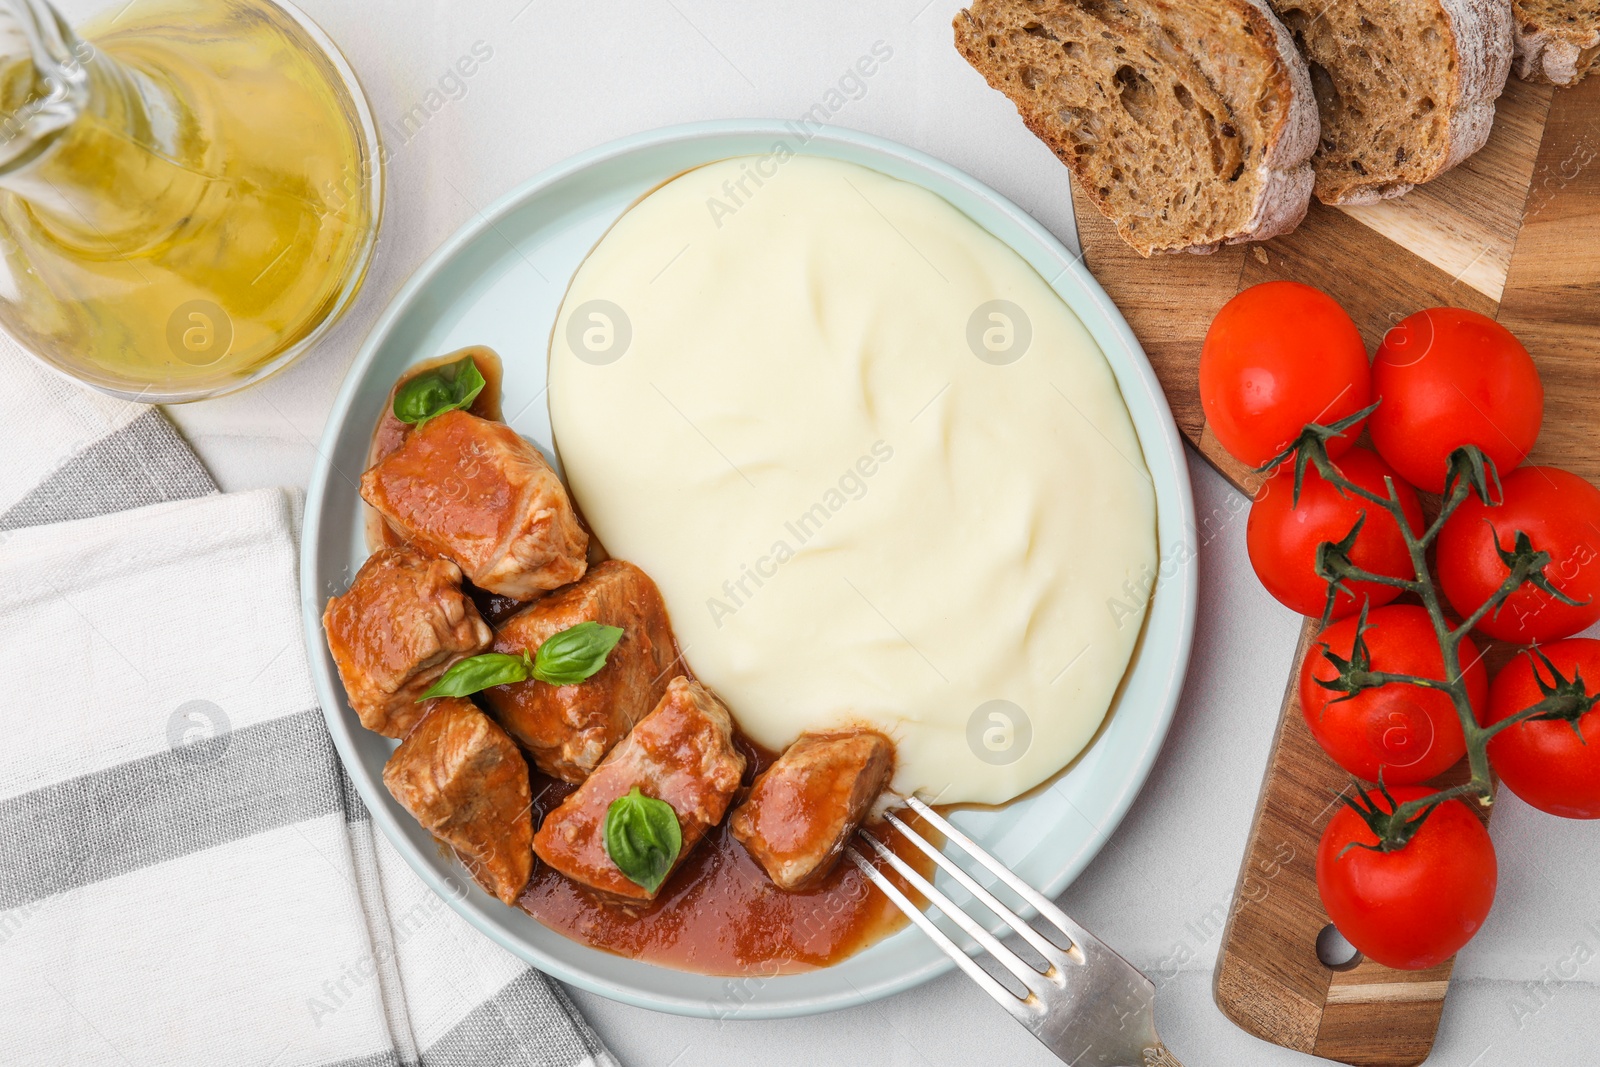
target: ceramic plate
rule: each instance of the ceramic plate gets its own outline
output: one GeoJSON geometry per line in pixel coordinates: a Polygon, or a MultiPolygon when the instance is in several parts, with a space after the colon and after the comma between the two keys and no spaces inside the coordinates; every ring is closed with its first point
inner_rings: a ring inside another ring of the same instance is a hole
{"type": "MultiPolygon", "coordinates": [[[[1190,652],[1196,600],[1195,568],[1181,564],[1195,517],[1181,441],[1154,373],[1127,324],[1082,264],[1031,217],[994,191],[950,166],[898,144],[842,129],[809,135],[788,123],[737,120],[676,127],[627,138],[563,162],[513,191],[457,232],[417,271],[377,323],[343,385],[326,428],[306,507],[302,567],[303,621],[318,691],[337,750],[375,822],[420,876],[483,933],[555,978],[624,1002],[685,1015],[751,1018],[795,1016],[852,1006],[917,986],[952,966],[920,932],[909,927],[837,965],[802,974],[755,979],[701,976],[630,960],[573,942],[484,894],[384,790],[380,772],[395,742],[363,729],[348,706],[321,633],[320,614],[327,597],[342,592],[366,555],[357,485],[373,426],[394,380],[409,364],[470,344],[490,345],[506,362],[504,410],[511,425],[553,456],[545,389],[548,337],[569,279],[598,238],[642,194],[684,170],[730,156],[767,154],[781,141],[790,151],[850,161],[927,188],[953,204],[1026,259],[1083,321],[1111,364],[1132,417],[1156,491],[1160,558],[1164,566],[1139,645],[1107,724],[1091,747],[1053,783],[1002,809],[960,811],[954,821],[1032,883],[1054,896],[1086,867],[1122,818],[1152,766],[1174,711],[1190,652]]],[[[959,887],[940,885],[958,901],[966,897],[959,887]]]]}

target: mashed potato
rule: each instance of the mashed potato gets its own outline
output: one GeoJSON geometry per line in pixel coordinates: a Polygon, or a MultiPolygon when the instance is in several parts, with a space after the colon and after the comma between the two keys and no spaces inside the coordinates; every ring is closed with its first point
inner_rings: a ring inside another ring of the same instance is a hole
{"type": "Polygon", "coordinates": [[[683,174],[638,202],[603,238],[575,276],[551,337],[550,404],[556,443],[577,501],[606,549],[643,567],[660,585],[690,669],[724,698],[752,739],[779,750],[804,731],[868,723],[893,737],[899,758],[892,788],[951,802],[1004,802],[1054,774],[1083,750],[1103,719],[1135,645],[1156,560],[1154,490],[1110,367],[1075,315],[1018,255],[936,195],[869,169],[783,152],[724,161],[683,174]]]}

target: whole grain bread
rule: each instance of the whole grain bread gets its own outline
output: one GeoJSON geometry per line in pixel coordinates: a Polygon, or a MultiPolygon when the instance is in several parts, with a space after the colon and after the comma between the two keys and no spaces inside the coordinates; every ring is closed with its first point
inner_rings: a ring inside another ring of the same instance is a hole
{"type": "Polygon", "coordinates": [[[1515,72],[1519,78],[1568,86],[1575,84],[1591,70],[1600,56],[1600,0],[1513,0],[1515,40],[1515,72]]]}
{"type": "Polygon", "coordinates": [[[1364,204],[1398,196],[1452,168],[1482,147],[1492,127],[1496,102],[1508,76],[1512,54],[1511,0],[1268,0],[1308,60],[1321,117],[1321,141],[1315,158],[1317,198],[1328,204],[1364,204]]]}
{"type": "Polygon", "coordinates": [[[1138,253],[1214,251],[1219,245],[1268,238],[1295,228],[1307,209],[1313,177],[1309,162],[1317,142],[1317,117],[1308,74],[1288,35],[1260,0],[978,0],[954,18],[955,46],[992,87],[1009,96],[1026,124],[1074,172],[1086,194],[1138,253]]]}

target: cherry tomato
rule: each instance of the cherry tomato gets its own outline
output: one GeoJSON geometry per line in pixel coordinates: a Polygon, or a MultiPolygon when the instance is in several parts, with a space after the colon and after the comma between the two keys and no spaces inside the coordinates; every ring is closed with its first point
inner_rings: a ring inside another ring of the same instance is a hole
{"type": "MultiPolygon", "coordinates": [[[[1296,282],[1280,281],[1257,285],[1236,295],[1221,310],[1210,327],[1202,349],[1199,372],[1200,395],[1208,426],[1221,445],[1234,457],[1253,468],[1265,464],[1291,444],[1308,423],[1331,424],[1370,405],[1371,374],[1364,342],[1348,314],[1328,295],[1296,282]]],[[[1329,455],[1338,455],[1349,449],[1362,430],[1359,424],[1328,443],[1329,455]]]]}
{"type": "MultiPolygon", "coordinates": [[[[1488,751],[1493,766],[1507,788],[1530,805],[1550,814],[1576,819],[1600,819],[1600,709],[1590,709],[1577,720],[1578,733],[1570,722],[1558,720],[1530,720],[1507,728],[1490,741],[1488,751]]],[[[1548,684],[1554,681],[1548,669],[1525,650],[1500,671],[1491,688],[1487,719],[1491,725],[1539,702],[1542,696],[1534,672],[1548,684]]],[[[1577,638],[1544,645],[1541,649],[1568,682],[1580,673],[1588,695],[1600,693],[1600,640],[1577,638]]]]}
{"type": "Polygon", "coordinates": [[[1581,477],[1554,467],[1529,467],[1513,471],[1502,479],[1503,495],[1499,506],[1485,506],[1475,495],[1463,503],[1441,529],[1437,544],[1437,567],[1441,587],[1453,608],[1464,617],[1473,612],[1497,590],[1510,572],[1495,550],[1496,540],[1506,551],[1514,548],[1516,531],[1526,532],[1534,548],[1552,556],[1544,572],[1551,584],[1570,598],[1586,602],[1580,606],[1567,605],[1528,583],[1512,593],[1497,613],[1486,615],[1475,628],[1488,636],[1523,644],[1556,640],[1576,634],[1600,620],[1600,491],[1581,477]]]}
{"type": "Polygon", "coordinates": [[[1507,329],[1482,314],[1458,308],[1436,308],[1411,315],[1392,328],[1379,346],[1372,368],[1374,394],[1382,401],[1368,422],[1372,440],[1379,453],[1415,487],[1434,494],[1443,491],[1449,454],[1460,445],[1476,444],[1493,460],[1502,476],[1520,464],[1534,447],[1543,417],[1543,387],[1529,352],[1507,329]]]}
{"type": "MultiPolygon", "coordinates": [[[[1285,606],[1304,615],[1320,616],[1326,605],[1328,584],[1314,572],[1319,543],[1341,541],[1364,513],[1366,519],[1350,553],[1351,561],[1369,572],[1404,578],[1414,577],[1414,569],[1397,523],[1387,510],[1352,495],[1344,496],[1312,467],[1307,468],[1298,505],[1292,507],[1294,474],[1292,464],[1285,464],[1264,484],[1251,508],[1247,529],[1247,549],[1256,574],[1268,591],[1285,606]]],[[[1412,532],[1419,532],[1425,523],[1415,491],[1372,451],[1355,447],[1335,461],[1345,479],[1383,497],[1388,493],[1383,478],[1391,476],[1412,532]]],[[[1340,592],[1334,607],[1335,619],[1357,611],[1363,598],[1378,607],[1398,597],[1399,589],[1373,582],[1347,582],[1354,594],[1340,592]]]]}
{"type": "MultiPolygon", "coordinates": [[[[1358,846],[1379,840],[1357,814],[1342,806],[1324,830],[1317,853],[1316,878],[1321,900],[1338,930],[1367,957],[1393,969],[1423,970],[1445,962],[1469,941],[1485,920],[1493,903],[1497,880],[1497,861],[1489,835],[1473,812],[1460,800],[1450,800],[1435,809],[1405,847],[1386,853],[1358,846]]],[[[1397,805],[1428,795],[1430,790],[1415,786],[1390,789],[1397,805]]],[[[1394,810],[1375,790],[1367,796],[1386,812],[1394,810]]]]}
{"type": "MultiPolygon", "coordinates": [[[[1381,768],[1385,785],[1426,782],[1465,756],[1465,741],[1454,705],[1447,694],[1400,682],[1362,691],[1346,701],[1336,699],[1343,695],[1317,684],[1318,680],[1334,681],[1339,673],[1320,651],[1323,644],[1341,658],[1350,659],[1358,618],[1346,618],[1322,630],[1302,665],[1299,681],[1301,707],[1314,738],[1335,762],[1358,778],[1375,783],[1381,768]]],[[[1438,679],[1443,677],[1443,657],[1426,610],[1415,605],[1392,605],[1370,610],[1365,640],[1371,655],[1371,670],[1438,679]]],[[[1488,694],[1487,672],[1470,637],[1463,637],[1457,650],[1466,678],[1469,701],[1481,721],[1488,694]]]]}

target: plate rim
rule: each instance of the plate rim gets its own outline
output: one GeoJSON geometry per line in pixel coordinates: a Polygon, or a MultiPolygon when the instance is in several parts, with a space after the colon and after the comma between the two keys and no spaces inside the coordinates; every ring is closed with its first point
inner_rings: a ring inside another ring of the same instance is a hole
{"type": "MultiPolygon", "coordinates": [[[[591,974],[501,929],[483,912],[482,903],[440,873],[403,830],[386,797],[363,770],[344,711],[344,698],[317,656],[321,643],[321,596],[313,581],[321,563],[319,535],[337,441],[373,362],[416,301],[458,253],[491,232],[505,216],[553,186],[584,171],[634,153],[671,144],[725,136],[800,137],[802,153],[817,140],[888,157],[927,170],[988,204],[1066,265],[1050,288],[1054,289],[1067,273],[1099,308],[1102,324],[1083,323],[1092,334],[1110,330],[1157,416],[1154,422],[1163,456],[1172,456],[1181,544],[1196,527],[1193,497],[1182,439],[1152,364],[1124,318],[1085,265],[1049,230],[1011,200],[973,176],[933,156],[887,138],[835,125],[797,132],[792,123],[774,119],[722,119],[664,126],[609,141],[554,163],[477,210],[416,267],[373,324],[348,367],[327,417],[304,504],[299,559],[302,618],[314,685],[336,752],[375,824],[426,886],[486,937],[551,977],[621,1003],[688,1017],[755,1020],[799,1017],[859,1006],[917,987],[954,968],[954,962],[942,955],[873,985],[775,1002],[724,1002],[638,991],[591,974]]],[[[1157,585],[1173,590],[1180,601],[1177,636],[1154,724],[1107,809],[1100,841],[1081,861],[1039,888],[1053,899],[1083,872],[1124,818],[1147,781],[1171,727],[1191,657],[1197,614],[1198,568],[1183,564],[1171,578],[1158,573],[1157,585]]],[[[1163,521],[1158,498],[1158,569],[1164,569],[1163,521]]],[[[1011,240],[993,235],[1030,264],[1034,263],[1011,240]]],[[[1128,392],[1107,352],[1121,392],[1128,392]]]]}

